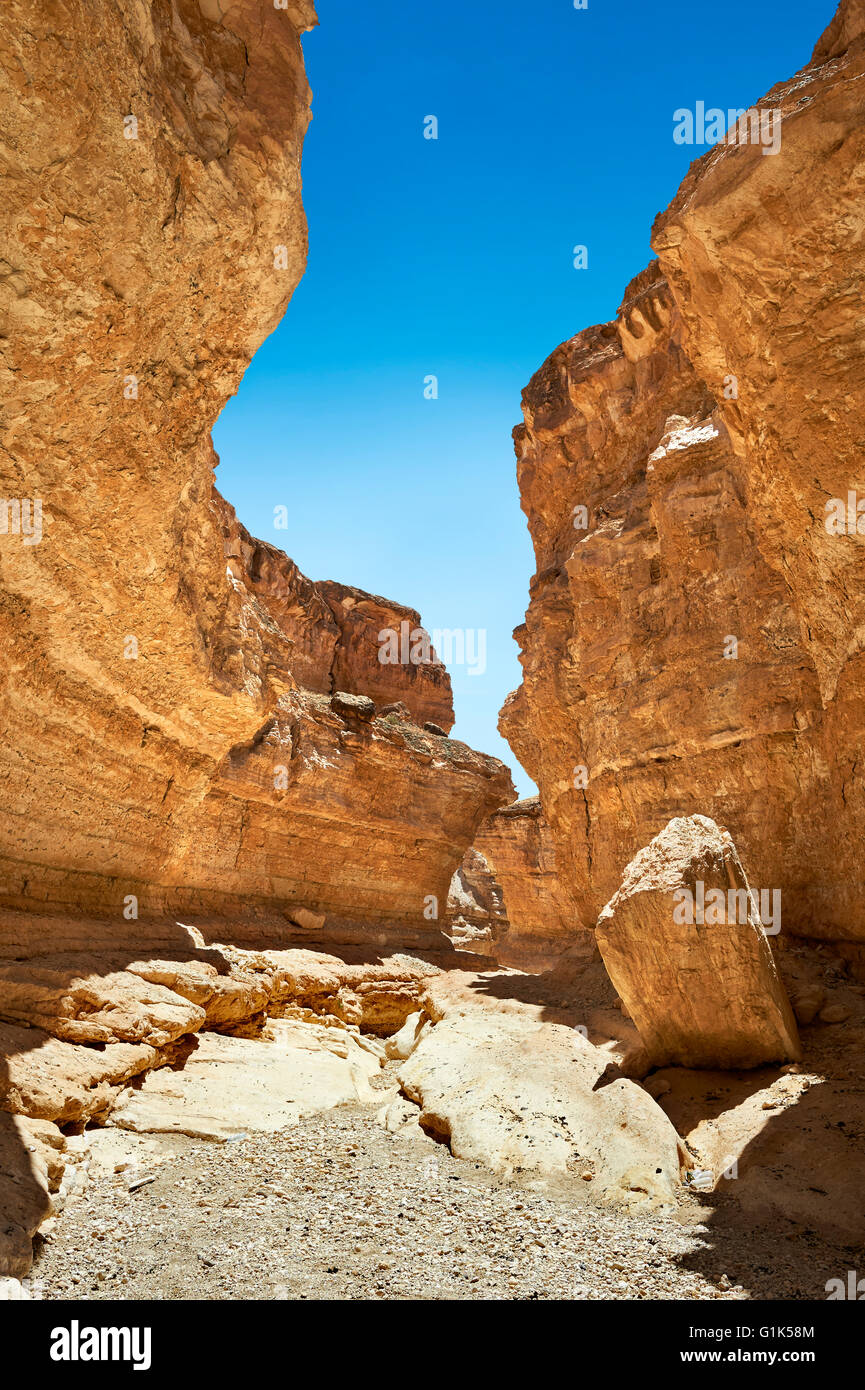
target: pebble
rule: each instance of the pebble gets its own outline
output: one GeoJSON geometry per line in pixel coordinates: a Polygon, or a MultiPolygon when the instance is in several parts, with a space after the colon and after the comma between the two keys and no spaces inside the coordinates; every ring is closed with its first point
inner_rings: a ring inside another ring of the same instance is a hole
{"type": "Polygon", "coordinates": [[[679,1213],[631,1212],[597,1203],[587,1182],[546,1188],[502,1180],[426,1137],[407,1139],[374,1122],[375,1106],[343,1106],[274,1134],[247,1134],[243,1145],[210,1143],[175,1135],[162,1136],[166,1157],[150,1183],[131,1195],[126,1173],[93,1168],[86,1191],[63,1211],[37,1257],[32,1276],[42,1280],[43,1298],[304,1300],[713,1299],[825,1297],[825,1280],[837,1273],[838,1251],[825,1251],[805,1233],[796,1243],[779,1241],[777,1229],[725,1228],[723,1202],[685,1194],[679,1213]]]}

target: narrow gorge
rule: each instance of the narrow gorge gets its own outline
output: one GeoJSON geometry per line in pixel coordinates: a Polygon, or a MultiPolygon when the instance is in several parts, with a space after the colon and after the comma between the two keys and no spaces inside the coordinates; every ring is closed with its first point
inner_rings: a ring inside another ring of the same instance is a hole
{"type": "Polygon", "coordinates": [[[616,318],[560,343],[527,384],[514,440],[519,490],[536,557],[524,623],[515,630],[524,678],[502,707],[498,727],[538,793],[519,800],[507,765],[455,738],[451,679],[413,607],[340,582],[311,580],[275,545],[252,536],[217,489],[212,428],[300,283],[308,257],[300,162],[311,102],[300,38],[318,22],[308,0],[7,1],[0,16],[0,496],[0,702],[0,1283],[7,1299],[418,1299],[815,1300],[860,1263],[865,1241],[865,916],[861,866],[865,813],[865,474],[865,0],[844,0],[808,64],[753,108],[781,133],[778,153],[733,132],[697,159],[652,232],[653,260],[625,288],[616,318]],[[409,632],[426,659],[382,661],[382,634],[409,632]]]}

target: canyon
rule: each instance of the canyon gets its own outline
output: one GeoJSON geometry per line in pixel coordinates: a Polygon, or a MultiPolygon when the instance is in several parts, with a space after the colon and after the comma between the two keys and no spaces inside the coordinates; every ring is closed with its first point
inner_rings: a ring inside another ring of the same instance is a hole
{"type": "Polygon", "coordinates": [[[776,113],[776,150],[723,140],[696,161],[652,234],[656,259],[627,286],[616,319],[561,343],[529,382],[514,437],[519,487],[537,561],[519,641],[524,680],[503,706],[499,727],[539,793],[519,802],[507,766],[455,739],[451,680],[412,607],[338,582],[309,580],[278,547],[252,537],[216,489],[211,429],[257,349],[284,315],[307,260],[299,165],[311,108],[300,39],[317,21],[309,2],[170,0],[94,11],[82,0],[9,0],[1,18],[4,211],[0,228],[0,495],[40,525],[0,529],[1,752],[0,757],[0,1278],[9,1298],[38,1278],[48,1297],[189,1297],[323,1297],[340,1273],[339,1297],[426,1297],[425,1243],[435,1297],[818,1298],[863,1239],[865,940],[861,882],[865,598],[857,532],[824,525],[828,500],[858,495],[865,357],[861,311],[865,2],[844,0],[808,65],[757,104],[776,113]],[[673,910],[697,886],[741,895],[751,909],[719,926],[673,910]],[[257,1262],[277,1271],[263,1289],[242,1259],[229,1280],[212,1266],[244,1240],[240,1206],[256,1226],[257,1262]],[[357,1193],[386,1227],[410,1192],[415,1243],[363,1233],[357,1193]],[[546,1252],[515,1278],[499,1269],[502,1226],[546,1252]],[[287,1254],[280,1202],[316,1231],[301,1260],[287,1254]],[[468,1245],[439,1260],[447,1231],[427,1203],[458,1214],[468,1245]],[[385,633],[419,635],[425,659],[392,660],[385,633]],[[761,890],[784,904],[777,936],[759,918],[761,890]],[[152,1232],[181,1232],[183,1249],[160,1260],[152,1232]],[[639,1240],[659,1253],[622,1265],[620,1246],[639,1240]],[[573,1251],[598,1262],[574,1287],[573,1251]],[[808,1268],[784,1247],[806,1235],[808,1268]],[[341,1195],[336,1216],[324,1211],[334,1177],[341,1195]]]}
{"type": "Polygon", "coordinates": [[[826,501],[856,489],[863,441],[856,401],[863,382],[863,346],[854,289],[861,275],[862,8],[846,4],[806,68],[756,104],[779,113],[783,140],[776,156],[734,140],[716,145],[693,164],[678,194],[653,227],[654,262],[627,287],[615,322],[586,329],[556,349],[523,392],[524,423],[514,433],[522,500],[538,563],[520,641],[525,680],[501,711],[500,729],[538,785],[564,879],[588,928],[619,885],[625,863],[679,813],[700,812],[728,828],[752,880],[782,891],[785,932],[840,943],[842,953],[857,961],[863,932],[859,839],[862,827],[862,677],[858,535],[832,536],[824,524],[826,501]]]}

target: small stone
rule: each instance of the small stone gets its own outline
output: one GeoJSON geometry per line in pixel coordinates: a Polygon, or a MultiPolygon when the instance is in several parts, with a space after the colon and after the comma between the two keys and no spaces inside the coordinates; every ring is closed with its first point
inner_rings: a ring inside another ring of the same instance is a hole
{"type": "Polygon", "coordinates": [[[365,721],[371,720],[375,714],[375,705],[373,700],[366,696],[351,694],[344,692],[335,692],[331,697],[331,708],[338,714],[344,717],[361,719],[365,721]]]}
{"type": "Polygon", "coordinates": [[[845,1022],[851,1017],[851,1010],[845,1006],[840,1004],[826,1006],[821,1010],[819,1016],[820,1022],[827,1024],[836,1024],[845,1022]]]}

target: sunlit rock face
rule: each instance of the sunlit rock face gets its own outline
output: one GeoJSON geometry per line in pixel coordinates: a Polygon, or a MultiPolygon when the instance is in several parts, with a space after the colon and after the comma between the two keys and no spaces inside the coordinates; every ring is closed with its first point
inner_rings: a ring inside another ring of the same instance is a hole
{"type": "Polygon", "coordinates": [[[819,704],[794,788],[778,788],[778,802],[791,793],[787,875],[802,925],[822,935],[865,938],[861,843],[865,814],[861,769],[865,743],[865,470],[865,341],[861,309],[865,256],[862,210],[865,191],[865,9],[860,0],[844,0],[805,70],[768,93],[762,104],[779,112],[781,147],[777,156],[766,157],[753,145],[722,147],[693,166],[677,197],[655,225],[653,243],[683,316],[688,354],[715,393],[737,460],[759,551],[785,584],[800,649],[816,676],[819,704]],[[719,373],[733,374],[739,386],[735,399],[716,390],[719,373]]]}
{"type": "Polygon", "coordinates": [[[702,807],[748,846],[765,841],[770,857],[759,868],[767,884],[780,884],[788,803],[771,795],[772,785],[797,785],[803,715],[818,709],[817,679],[799,647],[795,620],[779,578],[763,561],[754,541],[734,454],[705,385],[697,378],[680,344],[680,320],[667,286],[653,265],[630,286],[616,323],[587,330],[555,351],[524,393],[525,426],[516,432],[521,493],[535,541],[537,568],[521,640],[524,684],[502,711],[501,729],[536,781],[553,834],[559,871],[576,904],[576,923],[589,927],[620,882],[623,867],[674,815],[702,807]]]}
{"type": "Polygon", "coordinates": [[[827,531],[827,502],[865,495],[862,470],[865,349],[860,308],[865,267],[861,210],[865,169],[865,13],[859,3],[843,5],[807,69],[759,103],[780,113],[777,154],[751,143],[720,144],[697,161],[653,234],[658,259],[631,284],[614,323],[587,329],[555,350],[523,393],[524,424],[515,431],[519,485],[537,556],[525,625],[515,633],[522,649],[523,685],[505,704],[499,726],[540,790],[561,873],[587,926],[616,889],[626,865],[673,817],[701,813],[730,830],[753,885],[782,891],[784,929],[813,936],[865,938],[860,846],[865,820],[861,777],[865,717],[863,535],[827,531]]]}
{"type": "Polygon", "coordinates": [[[577,908],[558,869],[553,835],[544,817],[538,796],[512,803],[493,814],[480,828],[475,845],[492,867],[501,889],[507,914],[507,929],[501,935],[494,951],[500,963],[533,972],[548,969],[581,938],[590,949],[593,941],[591,933],[581,930],[577,908]]]}
{"type": "Polygon", "coordinates": [[[4,198],[0,253],[0,494],[8,503],[0,546],[3,744],[0,765],[5,815],[0,830],[2,906],[15,912],[87,915],[110,924],[112,937],[139,939],[161,914],[194,913],[346,930],[437,929],[433,902],[445,907],[450,878],[481,819],[514,794],[504,766],[417,726],[453,723],[448,677],[438,661],[384,665],[379,659],[381,628],[418,621],[413,610],[339,586],[313,584],[278,549],[249,537],[214,488],[211,427],[263,339],[276,327],[305,266],[306,230],[301,200],[300,159],[310,100],[299,39],[316,17],[304,0],[282,11],[254,0],[93,6],[80,0],[36,6],[11,0],[0,17],[4,198]],[[339,691],[373,697],[370,708],[330,704],[339,691]]]}
{"type": "Polygon", "coordinates": [[[447,933],[456,950],[499,959],[503,938],[509,929],[501,885],[496,878],[487,858],[474,847],[469,847],[451,882],[448,903],[448,918],[447,933]]]}

